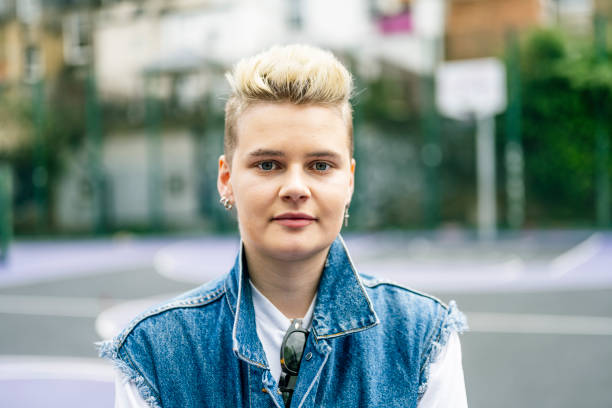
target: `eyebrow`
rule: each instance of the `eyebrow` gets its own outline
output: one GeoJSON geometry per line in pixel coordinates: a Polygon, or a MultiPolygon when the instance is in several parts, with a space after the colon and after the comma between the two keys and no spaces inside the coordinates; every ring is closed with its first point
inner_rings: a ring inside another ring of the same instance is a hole
{"type": "Polygon", "coordinates": [[[285,153],[281,151],[277,150],[262,149],[258,149],[248,154],[250,155],[247,156],[252,157],[273,156],[285,156],[285,153]]]}
{"type": "MultiPolygon", "coordinates": [[[[248,154],[248,156],[253,158],[260,157],[270,157],[268,156],[283,157],[287,155],[284,152],[279,150],[263,149],[258,149],[248,154]]],[[[334,152],[330,151],[317,151],[306,154],[306,157],[325,157],[333,159],[340,159],[340,155],[334,152]]]]}
{"type": "Polygon", "coordinates": [[[312,152],[307,154],[306,156],[309,157],[326,157],[334,159],[340,159],[340,155],[334,152],[330,151],[319,151],[317,152],[312,152]]]}

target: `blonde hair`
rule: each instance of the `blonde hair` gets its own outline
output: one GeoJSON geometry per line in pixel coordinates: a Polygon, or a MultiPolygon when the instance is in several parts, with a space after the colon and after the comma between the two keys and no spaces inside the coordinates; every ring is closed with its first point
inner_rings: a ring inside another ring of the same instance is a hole
{"type": "Polygon", "coordinates": [[[288,102],[298,105],[307,104],[326,105],[339,108],[341,114],[347,125],[350,154],[353,155],[353,142],[352,109],[349,101],[353,87],[352,75],[331,52],[307,45],[289,45],[285,46],[275,46],[257,55],[240,60],[226,76],[231,88],[231,94],[225,106],[225,119],[224,152],[229,163],[237,144],[236,126],[238,118],[249,107],[259,102],[288,102]]]}

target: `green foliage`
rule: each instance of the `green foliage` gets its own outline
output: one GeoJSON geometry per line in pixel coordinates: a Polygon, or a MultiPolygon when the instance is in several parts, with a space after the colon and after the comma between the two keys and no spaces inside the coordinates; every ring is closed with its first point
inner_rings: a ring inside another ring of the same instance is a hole
{"type": "Polygon", "coordinates": [[[533,32],[524,45],[521,53],[522,71],[526,74],[525,78],[530,80],[539,79],[545,80],[557,74],[557,64],[565,58],[566,54],[566,48],[560,33],[550,30],[542,30],[533,32]]]}
{"type": "Polygon", "coordinates": [[[408,79],[391,75],[381,75],[365,84],[365,89],[355,99],[354,103],[360,105],[359,109],[363,116],[363,120],[380,128],[394,132],[405,133],[407,128],[413,128],[418,125],[419,116],[414,100],[415,92],[419,90],[415,88],[415,84],[410,82],[408,79]]]}
{"type": "Polygon", "coordinates": [[[594,219],[596,132],[599,120],[609,129],[612,112],[607,101],[612,93],[612,63],[604,53],[604,58],[597,58],[593,40],[586,45],[570,41],[561,33],[551,30],[539,30],[530,34],[522,45],[520,54],[521,64],[522,133],[525,155],[525,168],[528,208],[528,216],[532,220],[568,224],[580,222],[592,223],[594,219]]]}
{"type": "Polygon", "coordinates": [[[0,151],[0,157],[12,165],[15,181],[14,196],[16,233],[43,232],[52,226],[51,218],[56,180],[61,171],[66,153],[81,144],[85,137],[84,82],[75,72],[65,70],[56,81],[30,84],[17,83],[7,86],[1,96],[3,101],[0,116],[10,118],[10,125],[18,136],[18,141],[12,149],[0,151]],[[39,180],[39,191],[35,187],[35,180],[39,180]]]}

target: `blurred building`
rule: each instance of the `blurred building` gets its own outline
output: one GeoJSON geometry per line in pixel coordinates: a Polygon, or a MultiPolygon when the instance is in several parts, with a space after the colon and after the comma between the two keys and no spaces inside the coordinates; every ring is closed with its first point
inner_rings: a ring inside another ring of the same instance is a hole
{"type": "MultiPolygon", "coordinates": [[[[522,32],[534,27],[552,24],[563,26],[574,32],[590,30],[594,11],[594,0],[450,0],[449,5],[445,37],[446,41],[446,59],[463,59],[502,55],[504,48],[506,35],[511,30],[522,32]]],[[[608,0],[601,0],[601,2],[610,4],[608,0]]]]}
{"type": "MultiPolygon", "coordinates": [[[[423,143],[430,147],[437,143],[433,128],[433,73],[441,61],[503,55],[508,30],[526,31],[534,27],[552,24],[564,26],[575,32],[591,30],[594,11],[612,14],[609,0],[83,0],[81,0],[0,0],[0,94],[15,86],[31,96],[34,110],[60,93],[64,111],[77,112],[72,129],[71,140],[56,151],[61,172],[48,187],[50,200],[38,199],[40,208],[48,206],[59,230],[91,230],[93,224],[104,224],[110,229],[136,226],[144,229],[162,219],[165,226],[181,228],[205,223],[217,200],[212,164],[222,149],[222,109],[228,90],[223,74],[239,59],[276,44],[308,43],[332,50],[356,75],[358,91],[363,91],[364,82],[377,83],[385,96],[384,120],[402,125],[384,131],[403,141],[398,161],[413,160],[405,197],[393,201],[418,208],[425,153],[408,159],[408,152],[420,152],[423,143]]],[[[19,122],[6,120],[12,115],[7,109],[0,111],[0,151],[10,138],[12,146],[30,136],[40,153],[33,164],[32,181],[45,165],[42,120],[31,119],[27,131],[18,129],[19,122]]],[[[443,157],[436,146],[433,162],[436,167],[443,157]]],[[[375,145],[379,136],[373,127],[371,139],[375,145]]],[[[387,196],[379,191],[371,191],[370,197],[387,196]]],[[[35,202],[37,198],[25,198],[21,202],[35,202]]]]}
{"type": "MultiPolygon", "coordinates": [[[[102,202],[102,208],[98,208],[86,164],[88,157],[85,150],[76,155],[66,158],[66,171],[57,186],[57,201],[56,216],[58,225],[63,229],[72,231],[87,230],[91,228],[93,219],[103,216],[107,228],[142,228],[151,224],[151,204],[149,148],[150,144],[149,137],[145,131],[116,131],[106,137],[100,154],[104,170],[105,192],[102,202]]],[[[160,220],[166,228],[192,228],[198,226],[199,213],[198,209],[197,146],[191,133],[186,129],[177,129],[164,132],[160,148],[160,162],[156,164],[160,171],[156,197],[160,220]]]]}
{"type": "Polygon", "coordinates": [[[559,26],[564,28],[577,34],[582,33],[590,33],[592,28],[592,24],[596,8],[596,0],[553,0],[549,2],[549,19],[559,26]]]}
{"type": "Polygon", "coordinates": [[[441,0],[339,0],[332,2],[321,0],[238,0],[234,1],[212,0],[188,0],[160,1],[114,1],[99,9],[94,27],[95,67],[100,89],[103,94],[118,97],[129,97],[143,93],[143,73],[148,70],[187,71],[202,71],[209,65],[228,67],[242,56],[249,55],[275,44],[302,42],[313,43],[333,50],[342,55],[354,55],[360,59],[391,61],[412,72],[431,71],[439,44],[432,40],[441,38],[444,28],[445,2],[441,0]]]}
{"type": "Polygon", "coordinates": [[[40,2],[32,1],[0,0],[0,84],[5,84],[21,82],[30,82],[40,79],[48,79],[56,77],[63,64],[63,40],[61,22],[61,18],[55,9],[43,8],[40,2]]]}
{"type": "MultiPolygon", "coordinates": [[[[146,116],[145,100],[160,100],[175,113],[197,111],[212,94],[213,109],[222,110],[223,100],[219,97],[228,93],[223,75],[238,59],[277,44],[301,42],[318,45],[332,50],[349,64],[357,63],[363,76],[378,76],[382,71],[414,76],[431,73],[440,57],[445,10],[444,0],[339,0],[332,2],[321,0],[217,0],[129,1],[104,1],[93,10],[78,9],[63,14],[64,52],[71,64],[91,62],[100,99],[103,103],[123,107],[146,122],[157,120],[146,116]]],[[[100,201],[92,190],[90,165],[91,157],[85,144],[80,153],[66,159],[69,165],[56,191],[56,218],[61,228],[73,230],[90,228],[92,218],[104,218],[114,226],[144,226],[152,222],[152,213],[156,211],[167,227],[197,226],[202,219],[202,202],[217,202],[216,192],[211,189],[202,189],[201,138],[189,123],[174,122],[169,126],[162,124],[168,117],[159,117],[159,139],[151,133],[150,123],[139,129],[126,129],[123,124],[105,123],[103,142],[99,152],[104,184],[100,201]],[[158,175],[150,163],[159,163],[158,175]]],[[[218,133],[217,151],[203,153],[215,158],[220,153],[222,133],[218,133]]]]}
{"type": "MultiPolygon", "coordinates": [[[[63,41],[61,25],[61,16],[55,8],[47,9],[38,2],[34,1],[0,0],[0,98],[9,94],[17,99],[26,94],[28,98],[33,90],[33,86],[41,81],[52,81],[57,77],[63,66],[63,41]]],[[[0,114],[0,154],[14,151],[24,144],[31,140],[32,133],[30,124],[24,124],[17,118],[7,100],[3,98],[0,114]]]]}
{"type": "Polygon", "coordinates": [[[597,11],[605,15],[609,18],[612,18],[612,2],[608,0],[595,0],[596,8],[597,11]]]}
{"type": "Polygon", "coordinates": [[[506,32],[510,29],[523,29],[541,24],[545,21],[546,15],[542,0],[451,0],[447,19],[446,40],[446,58],[451,59],[460,59],[499,55],[503,49],[506,32]]]}

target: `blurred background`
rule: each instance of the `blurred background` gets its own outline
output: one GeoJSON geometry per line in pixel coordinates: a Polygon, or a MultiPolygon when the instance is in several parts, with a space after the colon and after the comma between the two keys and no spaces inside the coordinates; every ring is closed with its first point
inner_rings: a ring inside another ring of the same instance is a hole
{"type": "Polygon", "coordinates": [[[611,227],[612,1],[601,0],[0,0],[0,407],[113,406],[113,369],[96,358],[95,341],[110,337],[147,306],[227,272],[239,245],[235,217],[219,204],[216,183],[217,157],[222,153],[223,108],[229,89],[223,76],[237,60],[276,44],[309,43],[331,50],[348,66],[355,79],[354,109],[356,182],[349,227],[343,231],[360,271],[383,276],[457,303],[466,312],[472,330],[461,338],[468,399],[470,407],[612,407],[612,231],[611,227]]]}

